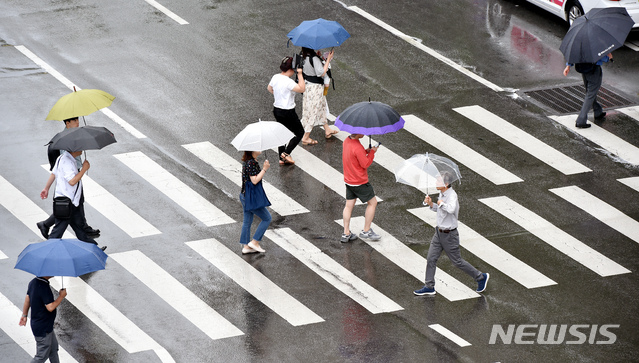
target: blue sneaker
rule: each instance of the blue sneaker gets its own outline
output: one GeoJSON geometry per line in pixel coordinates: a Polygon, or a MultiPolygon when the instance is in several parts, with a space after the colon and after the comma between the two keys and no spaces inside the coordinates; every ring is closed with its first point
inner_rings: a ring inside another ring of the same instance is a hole
{"type": "Polygon", "coordinates": [[[478,281],[478,287],[476,291],[478,292],[482,292],[486,289],[489,278],[489,274],[487,273],[482,273],[484,279],[478,281]]]}
{"type": "Polygon", "coordinates": [[[436,292],[433,288],[429,288],[425,286],[424,287],[418,290],[413,291],[414,294],[418,296],[429,295],[435,295],[436,293],[436,292]]]}

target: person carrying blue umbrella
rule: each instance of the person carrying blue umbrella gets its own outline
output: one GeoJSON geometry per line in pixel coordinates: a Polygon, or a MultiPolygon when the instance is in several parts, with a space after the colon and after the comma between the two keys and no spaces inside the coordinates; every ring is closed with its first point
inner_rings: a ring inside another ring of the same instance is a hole
{"type": "Polygon", "coordinates": [[[60,289],[59,295],[55,300],[48,280],[53,276],[35,277],[29,284],[23,307],[22,315],[19,322],[20,327],[26,325],[29,312],[31,309],[31,328],[36,341],[36,354],[31,362],[44,362],[48,359],[52,363],[58,363],[59,359],[58,355],[59,345],[53,327],[56,316],[56,309],[67,295],[67,292],[65,288],[60,289]]]}

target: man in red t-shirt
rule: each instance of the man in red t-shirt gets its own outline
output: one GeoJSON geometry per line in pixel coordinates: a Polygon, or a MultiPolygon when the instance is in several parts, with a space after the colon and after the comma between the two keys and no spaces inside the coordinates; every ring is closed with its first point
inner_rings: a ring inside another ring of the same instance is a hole
{"type": "Polygon", "coordinates": [[[344,243],[355,240],[358,236],[350,232],[350,221],[352,212],[357,198],[367,204],[365,215],[365,223],[364,228],[359,235],[360,238],[376,241],[382,237],[371,230],[372,221],[376,210],[377,202],[373,188],[369,182],[367,170],[372,163],[378,146],[366,150],[359,141],[365,135],[359,134],[352,134],[344,140],[342,157],[344,178],[346,186],[346,204],[343,211],[344,231],[341,237],[340,241],[344,243]]]}

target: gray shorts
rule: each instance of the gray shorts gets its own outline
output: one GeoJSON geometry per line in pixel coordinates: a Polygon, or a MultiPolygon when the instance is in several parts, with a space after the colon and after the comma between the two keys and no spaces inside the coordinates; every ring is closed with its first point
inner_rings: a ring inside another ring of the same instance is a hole
{"type": "Polygon", "coordinates": [[[375,193],[371,183],[367,183],[362,185],[356,186],[346,185],[346,200],[350,200],[358,198],[364,203],[368,202],[371,199],[375,197],[375,193]]]}

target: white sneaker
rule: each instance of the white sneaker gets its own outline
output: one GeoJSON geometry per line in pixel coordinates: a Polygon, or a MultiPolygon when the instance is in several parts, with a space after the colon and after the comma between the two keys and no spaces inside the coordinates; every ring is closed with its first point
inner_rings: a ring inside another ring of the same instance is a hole
{"type": "Polygon", "coordinates": [[[251,242],[248,243],[248,247],[249,247],[258,252],[263,253],[265,252],[265,250],[259,246],[254,244],[252,240],[251,242]]]}
{"type": "Polygon", "coordinates": [[[368,230],[370,231],[364,232],[363,230],[359,235],[360,238],[364,239],[368,239],[374,241],[380,240],[381,238],[381,236],[375,233],[372,229],[372,228],[368,230]]]}

